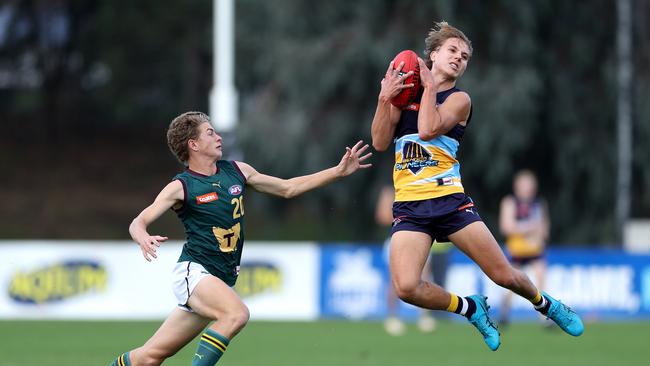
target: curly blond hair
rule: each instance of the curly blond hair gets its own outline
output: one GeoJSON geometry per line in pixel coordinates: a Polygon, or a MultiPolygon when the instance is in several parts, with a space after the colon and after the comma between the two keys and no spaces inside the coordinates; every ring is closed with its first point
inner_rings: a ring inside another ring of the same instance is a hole
{"type": "Polygon", "coordinates": [[[171,151],[181,163],[186,163],[189,158],[189,154],[187,142],[191,139],[197,139],[200,133],[199,128],[200,125],[206,122],[210,122],[209,118],[205,113],[192,111],[181,114],[172,120],[167,131],[167,142],[168,146],[171,151]]]}
{"type": "Polygon", "coordinates": [[[427,66],[430,68],[432,67],[432,62],[430,58],[431,53],[441,47],[448,38],[458,38],[464,41],[467,45],[469,49],[470,58],[473,51],[472,44],[468,37],[460,30],[450,25],[445,20],[440,22],[436,22],[429,32],[425,41],[424,59],[427,66]]]}

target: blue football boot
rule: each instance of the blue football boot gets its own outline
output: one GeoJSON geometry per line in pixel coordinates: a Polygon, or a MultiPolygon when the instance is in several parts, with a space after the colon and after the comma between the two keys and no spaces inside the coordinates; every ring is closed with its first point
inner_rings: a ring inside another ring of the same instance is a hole
{"type": "Polygon", "coordinates": [[[481,295],[473,295],[468,297],[476,303],[476,312],[469,318],[469,322],[476,327],[483,337],[486,344],[492,351],[496,351],[500,344],[500,335],[496,326],[490,318],[488,313],[489,307],[486,301],[487,298],[481,295]]]}
{"type": "Polygon", "coordinates": [[[578,315],[569,307],[565,305],[560,301],[555,299],[546,293],[542,291],[542,295],[550,302],[550,306],[546,317],[552,320],[563,330],[567,333],[573,336],[580,336],[584,330],[584,326],[582,321],[578,315]]]}

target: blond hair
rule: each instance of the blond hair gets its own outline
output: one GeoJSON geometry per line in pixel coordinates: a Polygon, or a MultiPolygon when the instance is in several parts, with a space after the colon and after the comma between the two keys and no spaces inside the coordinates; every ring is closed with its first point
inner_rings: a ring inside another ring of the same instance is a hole
{"type": "Polygon", "coordinates": [[[465,42],[469,49],[469,56],[471,57],[473,50],[471,42],[467,36],[460,30],[450,25],[445,20],[440,22],[436,22],[429,32],[425,40],[425,48],[424,53],[425,57],[424,59],[426,64],[430,69],[432,66],[432,62],[430,57],[431,53],[439,49],[448,38],[458,38],[465,42]]]}
{"type": "Polygon", "coordinates": [[[199,128],[200,125],[206,122],[210,122],[209,118],[205,113],[199,112],[191,111],[181,114],[172,120],[167,131],[167,142],[168,146],[171,151],[181,163],[186,163],[189,159],[189,152],[187,142],[191,139],[197,139],[200,133],[199,128]]]}

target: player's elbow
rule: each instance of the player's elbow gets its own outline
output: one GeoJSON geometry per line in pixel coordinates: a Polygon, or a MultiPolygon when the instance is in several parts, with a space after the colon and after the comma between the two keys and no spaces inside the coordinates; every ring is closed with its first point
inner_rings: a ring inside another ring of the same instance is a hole
{"type": "Polygon", "coordinates": [[[373,147],[376,151],[381,152],[386,151],[388,148],[390,144],[390,142],[378,141],[377,139],[373,139],[372,144],[373,147]]]}
{"type": "Polygon", "coordinates": [[[418,127],[418,137],[424,141],[429,141],[445,133],[444,126],[441,122],[437,123],[420,125],[418,127]]]}
{"type": "Polygon", "coordinates": [[[129,232],[131,232],[135,225],[137,218],[137,217],[135,218],[130,222],[129,227],[129,232]]]}
{"type": "Polygon", "coordinates": [[[300,193],[296,186],[290,185],[289,185],[282,191],[281,196],[282,197],[286,199],[290,199],[295,197],[299,195],[300,193]]]}
{"type": "Polygon", "coordinates": [[[284,193],[280,196],[286,199],[290,199],[295,197],[296,196],[298,195],[291,191],[285,191],[287,192],[282,192],[284,193]]]}
{"type": "Polygon", "coordinates": [[[421,140],[425,141],[429,141],[438,136],[438,132],[434,130],[427,130],[425,131],[418,131],[418,136],[421,140]]]}
{"type": "Polygon", "coordinates": [[[140,227],[144,225],[143,219],[142,219],[141,215],[136,216],[131,222],[129,226],[129,232],[133,237],[138,227],[140,227]]]}

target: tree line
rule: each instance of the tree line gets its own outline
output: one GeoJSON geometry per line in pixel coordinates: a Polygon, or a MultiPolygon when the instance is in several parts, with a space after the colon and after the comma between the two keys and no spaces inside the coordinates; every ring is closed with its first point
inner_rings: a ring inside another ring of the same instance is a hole
{"type": "MultiPolygon", "coordinates": [[[[370,127],[382,75],[393,56],[403,49],[424,50],[424,37],[434,21],[444,19],[463,30],[473,43],[474,53],[459,86],[471,93],[474,116],[460,149],[461,169],[465,186],[487,224],[495,229],[499,199],[510,191],[512,174],[528,167],[539,175],[541,192],[549,202],[552,224],[552,242],[616,244],[615,212],[616,176],[616,1],[596,0],[585,4],[555,0],[522,2],[504,1],[330,1],[326,2],[238,0],[236,4],[236,81],[240,103],[240,121],[233,137],[245,160],[263,172],[283,177],[305,174],[337,163],[345,146],[370,137],[370,127]]],[[[124,226],[179,167],[165,150],[164,131],[171,118],[188,108],[207,111],[212,69],[212,10],[210,1],[154,2],[60,0],[56,1],[9,1],[0,6],[0,117],[6,129],[2,135],[2,165],[9,167],[8,191],[11,197],[3,210],[8,222],[0,226],[6,237],[125,237],[124,226]],[[77,195],[126,197],[99,208],[76,202],[60,213],[60,204],[72,193],[61,188],[45,192],[53,196],[38,205],[24,207],[20,202],[37,188],[24,171],[26,163],[10,153],[27,145],[29,162],[47,162],[63,185],[73,180],[77,195]],[[79,164],[103,177],[96,182],[79,173],[79,164]],[[39,226],[24,218],[36,210],[39,226]]],[[[390,183],[391,152],[374,156],[376,168],[290,202],[255,194],[247,200],[250,238],[269,239],[376,240],[386,233],[373,220],[374,201],[381,185],[390,183]]],[[[650,71],[644,67],[650,60],[649,4],[639,1],[634,2],[634,144],[632,217],[650,217],[649,121],[650,71]]]]}

